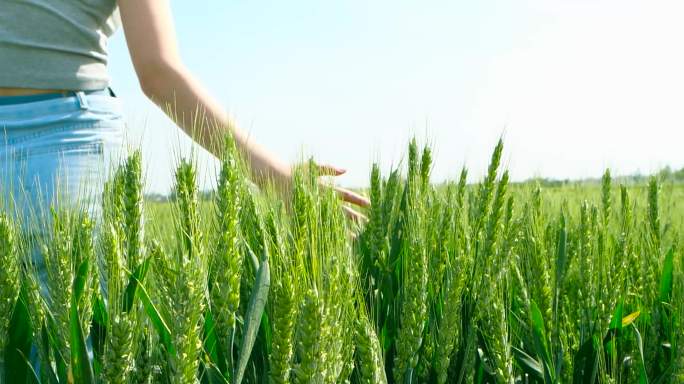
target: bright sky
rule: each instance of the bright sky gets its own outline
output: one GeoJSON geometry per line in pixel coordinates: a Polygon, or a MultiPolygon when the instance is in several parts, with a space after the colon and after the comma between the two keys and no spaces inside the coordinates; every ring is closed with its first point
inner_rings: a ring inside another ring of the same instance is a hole
{"type": "MultiPolygon", "coordinates": [[[[609,166],[617,173],[650,172],[663,166],[684,167],[684,49],[684,1],[555,0],[501,1],[406,0],[284,1],[204,0],[200,2],[172,0],[182,56],[187,65],[254,138],[286,160],[297,161],[302,153],[349,170],[338,182],[351,186],[366,185],[371,162],[380,160],[385,169],[399,161],[412,134],[436,147],[435,180],[456,176],[464,163],[476,177],[481,176],[497,138],[504,134],[506,163],[515,181],[534,176],[561,178],[595,177],[609,166]]],[[[111,40],[111,73],[115,90],[125,101],[132,138],[142,143],[149,192],[169,192],[177,153],[187,153],[191,142],[141,95],[127,52],[121,31],[111,40]]],[[[215,164],[206,152],[198,155],[205,187],[210,186],[215,164]]]]}

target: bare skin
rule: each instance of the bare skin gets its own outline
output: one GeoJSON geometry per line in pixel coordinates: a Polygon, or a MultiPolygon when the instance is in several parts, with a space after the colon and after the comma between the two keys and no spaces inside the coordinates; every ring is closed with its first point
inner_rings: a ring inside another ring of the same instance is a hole
{"type": "MultiPolygon", "coordinates": [[[[216,156],[220,156],[221,146],[216,139],[222,137],[226,131],[230,131],[235,139],[237,147],[250,164],[253,181],[262,186],[269,180],[275,182],[278,186],[288,190],[291,182],[291,167],[276,157],[260,145],[249,138],[245,131],[239,128],[215,99],[211,97],[200,83],[184,65],[179,54],[170,6],[168,0],[118,0],[124,30],[131,58],[143,92],[162,109],[186,132],[200,145],[216,156]]],[[[337,187],[333,187],[343,201],[360,206],[366,206],[370,203],[366,198],[351,191],[337,187]]],[[[330,166],[319,166],[322,175],[337,176],[343,174],[344,170],[330,166]]],[[[361,214],[345,206],[345,212],[354,219],[363,219],[361,214]]]]}
{"type": "MultiPolygon", "coordinates": [[[[232,133],[238,148],[250,165],[252,180],[262,187],[269,181],[285,192],[289,191],[291,182],[291,167],[256,142],[250,139],[246,132],[238,127],[226,112],[184,65],[179,54],[170,5],[168,0],[117,0],[130,55],[141,87],[146,96],[156,104],[182,129],[192,137],[194,141],[219,158],[222,148],[221,139],[228,131],[232,133]]],[[[0,87],[0,96],[11,96],[65,92],[65,90],[53,90],[0,87]]],[[[352,191],[331,185],[343,201],[359,206],[366,206],[370,203],[366,198],[352,191]]],[[[338,176],[346,172],[334,166],[322,165],[318,167],[321,175],[338,176]]],[[[364,220],[364,216],[345,205],[345,213],[353,219],[364,220]]]]}

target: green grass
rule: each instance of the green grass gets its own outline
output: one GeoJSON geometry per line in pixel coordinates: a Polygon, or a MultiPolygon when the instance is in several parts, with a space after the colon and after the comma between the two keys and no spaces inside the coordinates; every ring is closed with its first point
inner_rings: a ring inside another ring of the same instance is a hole
{"type": "Polygon", "coordinates": [[[338,199],[318,184],[314,166],[297,170],[290,201],[251,189],[231,141],[227,140],[217,192],[205,199],[199,196],[192,162],[180,162],[173,197],[169,202],[143,202],[139,152],[132,155],[107,184],[101,223],[103,236],[92,237],[94,222],[81,212],[55,212],[51,235],[42,243],[48,268],[47,291],[40,292],[34,268],[26,262],[26,245],[10,220],[0,215],[0,293],[0,337],[2,382],[213,383],[679,383],[684,382],[683,328],[684,300],[683,258],[684,186],[652,179],[647,184],[618,185],[607,172],[601,183],[579,183],[543,188],[535,183],[509,183],[508,173],[500,169],[501,143],[495,148],[490,166],[481,183],[467,185],[465,169],[458,180],[438,185],[430,183],[431,151],[410,143],[405,169],[394,169],[384,177],[375,165],[370,177],[368,222],[360,227],[345,220],[338,199]],[[39,370],[33,371],[28,362],[32,348],[39,370]]]}

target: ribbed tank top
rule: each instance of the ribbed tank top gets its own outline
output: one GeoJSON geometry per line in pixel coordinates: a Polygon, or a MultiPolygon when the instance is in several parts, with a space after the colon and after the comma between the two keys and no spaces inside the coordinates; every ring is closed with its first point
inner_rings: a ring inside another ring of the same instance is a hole
{"type": "Polygon", "coordinates": [[[107,68],[107,40],[119,26],[120,22],[116,0],[0,0],[0,87],[46,89],[93,90],[106,88],[109,84],[107,68]]]}

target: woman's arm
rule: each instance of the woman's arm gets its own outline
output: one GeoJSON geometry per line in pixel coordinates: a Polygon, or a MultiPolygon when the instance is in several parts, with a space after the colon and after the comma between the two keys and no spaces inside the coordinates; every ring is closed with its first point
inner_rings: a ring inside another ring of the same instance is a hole
{"type": "Polygon", "coordinates": [[[215,101],[185,67],[179,55],[170,6],[168,0],[118,0],[124,30],[129,50],[142,90],[150,99],[164,110],[175,122],[199,144],[218,157],[225,131],[231,131],[235,139],[238,148],[251,166],[253,181],[260,185],[269,178],[278,183],[288,184],[290,177],[290,167],[281,161],[248,137],[246,133],[235,125],[223,108],[215,101]]]}
{"type": "MultiPolygon", "coordinates": [[[[252,174],[252,180],[261,186],[270,178],[277,186],[288,190],[291,179],[291,171],[289,165],[281,161],[257,143],[250,140],[247,134],[236,126],[225,111],[206,91],[182,63],[178,50],[170,6],[168,0],[118,0],[123,25],[130,54],[143,92],[160,107],[186,132],[198,143],[214,155],[219,156],[226,131],[232,132],[238,148],[249,163],[252,174]]],[[[366,198],[346,189],[333,187],[343,200],[361,206],[370,204],[366,198]]],[[[320,166],[321,174],[337,176],[346,171],[329,166],[320,166]]],[[[351,218],[360,219],[361,215],[347,207],[343,208],[351,218]]]]}

